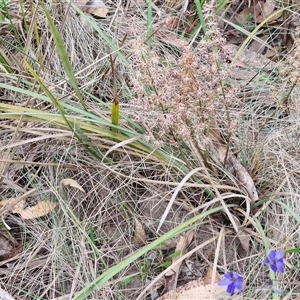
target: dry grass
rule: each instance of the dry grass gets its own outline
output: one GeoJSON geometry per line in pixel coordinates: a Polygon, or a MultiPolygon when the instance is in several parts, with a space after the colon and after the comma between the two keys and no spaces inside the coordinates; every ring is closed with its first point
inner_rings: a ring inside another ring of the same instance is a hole
{"type": "MultiPolygon", "coordinates": [[[[285,249],[299,248],[299,108],[298,67],[295,63],[300,49],[296,47],[267,71],[260,69],[256,78],[246,77],[247,84],[235,78],[239,68],[229,64],[224,35],[220,32],[215,13],[210,6],[204,7],[207,33],[205,40],[199,33],[180,40],[179,35],[189,27],[196,8],[192,3],[183,16],[174,2],[163,3],[155,2],[153,20],[166,35],[165,17],[177,17],[179,21],[171,28],[173,43],[154,32],[151,41],[151,49],[147,43],[146,6],[143,1],[107,1],[112,13],[106,20],[96,20],[98,33],[72,9],[65,4],[48,3],[48,8],[64,42],[89,115],[82,108],[72,87],[65,78],[66,73],[52,40],[46,17],[41,7],[25,1],[21,3],[25,12],[23,16],[18,2],[8,2],[8,9],[16,25],[14,31],[8,21],[1,29],[0,52],[10,66],[0,63],[0,104],[13,104],[14,109],[2,106],[0,151],[1,199],[16,198],[33,189],[35,193],[27,198],[28,205],[47,199],[58,203],[58,208],[43,218],[23,220],[16,214],[2,213],[3,246],[10,233],[10,244],[14,245],[11,257],[0,256],[0,269],[2,288],[18,299],[71,299],[100,275],[140,250],[143,243],[134,243],[138,224],[142,224],[148,244],[195,215],[223,204],[225,212],[214,213],[205,219],[206,223],[194,225],[195,236],[187,251],[191,251],[208,239],[217,238],[194,253],[190,258],[194,265],[194,274],[182,275],[179,279],[182,283],[203,276],[212,262],[220,274],[229,270],[244,274],[246,284],[243,299],[269,299],[273,296],[268,285],[269,275],[260,262],[268,248],[285,249]],[[213,137],[242,163],[253,179],[259,195],[259,201],[253,202],[235,175],[213,150],[211,143],[213,137]],[[50,113],[61,113],[57,106],[43,98],[43,91],[22,62],[25,56],[47,87],[64,107],[66,115],[76,117],[79,123],[88,126],[81,130],[74,125],[74,132],[50,113]],[[110,103],[113,97],[113,84],[109,56],[112,51],[115,62],[119,99],[121,104],[120,135],[109,135],[110,103]],[[250,240],[250,249],[248,253],[242,247],[235,231],[234,217],[241,223],[250,240]],[[71,178],[79,184],[83,190],[60,184],[64,178],[71,178]],[[108,135],[101,135],[95,127],[107,129],[108,135]],[[115,49],[99,33],[102,29],[115,49]],[[221,247],[217,248],[218,238],[224,238],[221,247]],[[27,27],[20,21],[24,16],[27,21],[27,27]],[[162,151],[159,155],[154,151],[156,146],[162,151]],[[9,234],[4,225],[12,227],[9,234]],[[25,115],[23,107],[28,108],[25,115]],[[122,51],[115,51],[120,46],[122,51]]],[[[121,269],[118,274],[90,294],[87,299],[150,299],[163,292],[163,281],[158,281],[152,291],[141,295],[142,290],[166,269],[179,237],[174,237],[165,243],[121,269]]],[[[286,299],[296,299],[300,292],[297,253],[287,255],[287,271],[277,279],[286,299]]]]}

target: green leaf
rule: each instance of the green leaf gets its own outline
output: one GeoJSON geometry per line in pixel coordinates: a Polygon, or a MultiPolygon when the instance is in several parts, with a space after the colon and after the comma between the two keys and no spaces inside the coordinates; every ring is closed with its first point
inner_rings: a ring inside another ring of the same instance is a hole
{"type": "Polygon", "coordinates": [[[290,215],[294,217],[294,218],[298,223],[299,225],[300,223],[300,217],[297,213],[293,211],[293,209],[284,203],[280,201],[276,200],[275,201],[275,202],[282,206],[284,208],[290,213],[290,215]]]}
{"type": "Polygon", "coordinates": [[[291,249],[285,250],[285,253],[300,253],[300,248],[293,248],[291,249]]]}
{"type": "Polygon", "coordinates": [[[161,264],[161,266],[165,268],[168,268],[171,264],[172,266],[172,262],[171,261],[167,261],[161,264]]]}
{"type": "Polygon", "coordinates": [[[74,90],[76,95],[84,109],[86,110],[86,104],[85,104],[81,93],[79,88],[77,84],[76,78],[70,61],[69,56],[65,47],[62,39],[56,27],[55,26],[53,21],[43,2],[39,1],[42,7],[47,18],[56,48],[59,56],[62,63],[67,76],[68,76],[68,80],[74,90]]]}
{"type": "Polygon", "coordinates": [[[135,274],[134,276],[132,276],[121,281],[120,284],[121,286],[125,286],[129,284],[133,281],[136,276],[135,274]]]}
{"type": "Polygon", "coordinates": [[[175,252],[169,255],[168,257],[171,258],[175,258],[180,256],[182,252],[180,251],[175,251],[175,252]]]}
{"type": "Polygon", "coordinates": [[[249,13],[246,17],[246,21],[249,22],[251,21],[253,17],[251,13],[249,13]]]}
{"type": "Polygon", "coordinates": [[[200,1],[201,0],[194,0],[194,2],[195,2],[198,15],[204,34],[206,34],[206,24],[203,13],[202,9],[202,5],[200,1]]]}

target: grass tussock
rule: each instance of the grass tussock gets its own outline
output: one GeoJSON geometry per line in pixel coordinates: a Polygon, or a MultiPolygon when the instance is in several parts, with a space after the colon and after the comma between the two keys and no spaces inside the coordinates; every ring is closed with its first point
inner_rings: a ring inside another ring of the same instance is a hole
{"type": "MultiPolygon", "coordinates": [[[[146,3],[139,1],[126,3],[107,1],[112,11],[105,20],[86,15],[74,4],[1,1],[0,74],[0,164],[1,200],[20,197],[29,191],[33,191],[26,200],[29,207],[43,200],[51,200],[59,205],[45,217],[25,220],[3,208],[0,244],[9,255],[0,257],[0,272],[2,287],[17,299],[155,299],[164,293],[163,272],[172,264],[172,256],[181,234],[193,229],[194,237],[186,250],[193,268],[188,274],[186,261],[179,276],[178,284],[203,277],[211,265],[220,275],[230,270],[244,275],[243,299],[269,299],[274,296],[268,284],[270,277],[261,261],[269,249],[299,249],[299,103],[298,74],[299,38],[296,30],[294,47],[281,58],[252,71],[239,60],[235,65],[226,40],[226,29],[220,30],[220,11],[227,5],[215,7],[209,0],[203,7],[192,3],[185,7],[173,1],[146,3]],[[111,102],[117,98],[120,104],[120,116],[116,123],[111,121],[111,102]],[[241,238],[241,234],[247,237],[248,250],[241,238]],[[71,180],[72,184],[64,184],[64,179],[71,180]],[[198,28],[192,24],[199,18],[198,28]],[[239,79],[246,74],[246,80],[239,79]]],[[[298,253],[286,254],[286,272],[275,278],[286,299],[295,299],[299,294],[298,253]]]]}

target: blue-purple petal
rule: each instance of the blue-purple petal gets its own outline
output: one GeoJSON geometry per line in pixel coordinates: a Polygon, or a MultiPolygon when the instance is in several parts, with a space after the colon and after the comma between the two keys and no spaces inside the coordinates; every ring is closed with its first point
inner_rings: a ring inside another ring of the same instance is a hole
{"type": "Polygon", "coordinates": [[[233,281],[232,283],[228,285],[227,290],[227,291],[229,294],[233,294],[235,290],[235,284],[233,281]]]}
{"type": "Polygon", "coordinates": [[[284,273],[285,269],[284,260],[284,256],[285,252],[282,250],[278,250],[276,251],[271,249],[267,257],[263,259],[263,264],[265,265],[269,265],[271,269],[275,272],[279,271],[278,270],[282,273],[284,273]]]}
{"type": "Polygon", "coordinates": [[[236,281],[235,284],[235,288],[239,291],[241,291],[243,288],[243,284],[242,280],[240,281],[236,281]]]}
{"type": "Polygon", "coordinates": [[[273,291],[276,293],[280,295],[283,294],[283,291],[277,288],[273,288],[273,291]]]}
{"type": "Polygon", "coordinates": [[[232,295],[233,293],[234,295],[235,290],[241,291],[243,288],[243,278],[240,274],[233,272],[229,272],[225,274],[224,275],[225,278],[218,283],[219,286],[227,286],[227,292],[232,295]]]}
{"type": "Polygon", "coordinates": [[[276,256],[276,252],[274,250],[270,250],[268,257],[270,261],[274,261],[276,256]]]}
{"type": "Polygon", "coordinates": [[[277,266],[278,270],[282,273],[284,273],[285,269],[285,266],[283,260],[281,260],[277,262],[277,266]]]}
{"type": "Polygon", "coordinates": [[[283,250],[279,250],[276,252],[275,259],[278,260],[283,259],[285,252],[283,250]]]}
{"type": "Polygon", "coordinates": [[[225,274],[224,273],[224,277],[228,279],[231,279],[232,280],[234,276],[234,273],[230,272],[225,274]]]}
{"type": "Polygon", "coordinates": [[[268,257],[263,259],[263,264],[265,265],[269,265],[270,263],[270,261],[268,257]]]}
{"type": "Polygon", "coordinates": [[[270,264],[271,269],[275,272],[277,271],[277,267],[276,264],[270,264]]]}
{"type": "Polygon", "coordinates": [[[222,280],[217,284],[220,286],[226,286],[232,283],[232,280],[227,278],[226,278],[222,280]]]}
{"type": "Polygon", "coordinates": [[[236,280],[240,282],[243,282],[243,278],[240,274],[236,273],[237,277],[236,275],[236,280]]]}

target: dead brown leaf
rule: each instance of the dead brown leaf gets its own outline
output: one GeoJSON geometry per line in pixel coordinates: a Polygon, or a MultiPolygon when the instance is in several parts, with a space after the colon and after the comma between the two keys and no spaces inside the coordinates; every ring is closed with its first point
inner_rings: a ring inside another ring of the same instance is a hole
{"type": "Polygon", "coordinates": [[[235,17],[238,22],[242,23],[246,23],[250,21],[249,19],[249,15],[250,15],[255,19],[261,12],[261,7],[259,3],[255,3],[253,2],[251,6],[244,9],[238,14],[235,17]]]}
{"type": "MultiPolygon", "coordinates": [[[[300,300],[300,296],[299,295],[296,299],[295,297],[295,300],[300,300]]],[[[283,300],[288,300],[290,298],[285,297],[283,300]]],[[[289,296],[291,296],[290,293],[289,296]]]]}
{"type": "Polygon", "coordinates": [[[91,7],[86,10],[88,13],[92,14],[101,18],[106,18],[108,11],[108,9],[106,8],[101,7],[95,8],[91,7]]]}
{"type": "MultiPolygon", "coordinates": [[[[211,266],[209,266],[208,271],[206,275],[203,279],[204,284],[211,284],[212,277],[213,273],[213,267],[211,266]]],[[[217,283],[222,279],[219,273],[216,273],[215,282],[213,283],[217,283]]]]}
{"type": "MultiPolygon", "coordinates": [[[[253,0],[251,7],[247,7],[238,14],[235,17],[237,21],[244,24],[245,23],[249,22],[249,16],[251,15],[253,19],[256,23],[260,23],[262,22],[272,14],[277,11],[275,9],[276,1],[274,0],[266,0],[266,2],[260,1],[256,2],[256,4],[253,0]]],[[[269,23],[276,20],[281,17],[282,13],[279,9],[278,13],[268,20],[269,23]]]]}
{"type": "Polygon", "coordinates": [[[166,17],[155,24],[154,28],[154,32],[153,36],[168,44],[172,45],[179,48],[182,48],[184,44],[182,40],[180,40],[176,34],[171,31],[177,28],[179,23],[179,19],[176,17],[166,17]]]}
{"type": "MultiPolygon", "coordinates": [[[[254,40],[249,49],[251,51],[253,51],[257,53],[262,54],[264,51],[266,47],[266,45],[261,43],[262,42],[254,40]]],[[[263,35],[265,36],[260,37],[261,40],[265,42],[267,41],[269,37],[268,35],[263,35]]]]}
{"type": "Polygon", "coordinates": [[[12,244],[6,237],[1,234],[0,235],[0,259],[1,261],[6,259],[10,257],[11,257],[11,253],[12,253],[14,248],[12,244]]]}
{"type": "Polygon", "coordinates": [[[142,246],[146,244],[147,237],[144,229],[141,223],[137,220],[135,220],[135,235],[133,239],[133,242],[134,244],[142,246]]]}
{"type": "Polygon", "coordinates": [[[246,190],[248,196],[253,203],[259,199],[258,195],[253,179],[245,168],[232,153],[230,150],[228,150],[226,145],[222,144],[219,134],[216,129],[215,133],[211,132],[207,138],[207,145],[210,151],[211,156],[217,163],[221,163],[225,162],[225,166],[235,177],[240,188],[246,190]]]}
{"type": "Polygon", "coordinates": [[[129,7],[133,8],[134,7],[137,5],[142,6],[146,6],[147,4],[147,0],[136,0],[134,1],[130,1],[129,3],[129,7]]]}
{"type": "Polygon", "coordinates": [[[13,236],[9,231],[4,228],[0,230],[0,261],[2,261],[10,259],[14,257],[18,254],[22,252],[23,248],[23,247],[13,236]]]}
{"type": "MultiPolygon", "coordinates": [[[[165,289],[167,291],[174,291],[176,287],[177,283],[178,275],[179,275],[182,264],[183,263],[177,263],[170,271],[165,274],[165,278],[166,282],[165,289]]],[[[180,237],[179,241],[176,247],[175,252],[180,252],[180,255],[173,257],[172,261],[173,265],[184,253],[184,252],[187,248],[191,242],[194,236],[194,231],[189,231],[189,232],[185,234],[186,235],[180,237]]]]}
{"type": "MultiPolygon", "coordinates": [[[[291,38],[289,38],[287,42],[287,43],[286,47],[288,52],[290,52],[292,49],[294,44],[291,38]]],[[[300,23],[299,24],[300,26],[300,23]]]]}
{"type": "Polygon", "coordinates": [[[276,1],[274,0],[266,0],[266,2],[262,3],[260,3],[261,7],[261,12],[263,16],[267,17],[271,15],[275,8],[276,1]]]}
{"type": "Polygon", "coordinates": [[[176,35],[170,32],[165,32],[157,31],[154,35],[154,36],[167,44],[169,44],[178,48],[182,48],[184,44],[183,43],[176,35]]]}
{"type": "MultiPolygon", "coordinates": [[[[21,218],[24,219],[32,219],[44,216],[46,215],[54,209],[57,205],[58,204],[51,201],[46,200],[38,202],[36,205],[32,206],[26,207],[26,203],[25,200],[23,200],[12,206],[10,206],[10,212],[20,214],[21,218]]],[[[9,205],[9,203],[13,200],[11,199],[8,199],[0,201],[0,206],[4,206],[9,205]]]]}
{"type": "Polygon", "coordinates": [[[267,58],[271,58],[275,56],[279,53],[280,49],[280,46],[275,46],[274,49],[279,51],[275,51],[270,49],[266,50],[268,51],[263,55],[267,58]]]}
{"type": "MultiPolygon", "coordinates": [[[[233,154],[229,153],[227,161],[230,169],[233,169],[236,177],[238,181],[238,185],[242,188],[243,188],[247,191],[248,195],[252,202],[254,202],[258,200],[259,199],[258,195],[253,179],[245,168],[236,158],[233,154]]],[[[225,150],[224,148],[223,151],[225,150]]]]}
{"type": "Polygon", "coordinates": [[[170,30],[174,30],[178,27],[179,23],[179,18],[176,16],[168,16],[158,21],[155,25],[155,29],[163,28],[172,31],[170,30]]]}
{"type": "Polygon", "coordinates": [[[177,243],[177,241],[174,237],[173,239],[167,240],[164,244],[159,247],[158,248],[158,249],[163,250],[169,250],[176,247],[177,243]]]}
{"type": "Polygon", "coordinates": [[[241,243],[242,248],[244,249],[247,254],[249,254],[250,246],[250,237],[248,233],[243,229],[239,220],[236,216],[233,215],[233,217],[235,221],[238,226],[238,229],[237,236],[239,239],[241,243]]]}
{"type": "MultiPolygon", "coordinates": [[[[255,22],[260,23],[262,22],[272,14],[275,12],[276,12],[275,8],[276,2],[275,0],[266,0],[266,2],[261,2],[263,1],[258,2],[260,12],[254,16],[254,18],[255,22]]],[[[282,13],[279,9],[278,11],[279,12],[269,19],[268,18],[268,23],[272,22],[278,19],[282,16],[282,13]]]]}
{"type": "Polygon", "coordinates": [[[65,178],[67,179],[62,179],[60,183],[60,185],[69,186],[76,188],[85,193],[85,190],[74,180],[70,178],[65,178]]]}
{"type": "Polygon", "coordinates": [[[154,34],[153,36],[168,44],[172,45],[179,48],[182,48],[184,44],[182,40],[178,38],[176,34],[171,31],[174,30],[178,27],[179,21],[178,17],[172,16],[164,18],[155,24],[154,29],[154,34]]]}
{"type": "Polygon", "coordinates": [[[253,15],[254,11],[254,9],[251,5],[251,7],[247,7],[235,16],[236,20],[241,23],[246,23],[248,21],[248,17],[249,15],[253,15]]]}
{"type": "Polygon", "coordinates": [[[249,254],[250,246],[250,237],[248,233],[247,235],[247,232],[242,229],[240,229],[237,234],[238,237],[240,241],[243,248],[247,254],[249,254]]]}
{"type": "Polygon", "coordinates": [[[0,210],[0,214],[3,215],[12,210],[13,207],[23,201],[29,196],[35,192],[35,189],[32,189],[21,196],[17,198],[11,198],[6,200],[0,201],[0,207],[1,206],[2,206],[0,210]],[[1,204],[2,201],[3,204],[1,204]]]}
{"type": "Polygon", "coordinates": [[[108,9],[103,2],[104,1],[98,0],[91,0],[87,2],[84,7],[84,10],[89,13],[99,17],[102,18],[106,18],[107,14],[109,10],[108,9]]]}
{"type": "MultiPolygon", "coordinates": [[[[244,65],[246,69],[247,68],[264,68],[267,64],[269,68],[265,70],[270,70],[274,68],[275,64],[268,59],[266,58],[262,55],[256,53],[248,49],[246,49],[239,55],[238,60],[240,66],[244,65]]],[[[223,47],[229,57],[234,57],[237,52],[238,52],[239,48],[239,46],[231,44],[227,44],[223,47]]]]}
{"type": "MultiPolygon", "coordinates": [[[[271,18],[268,19],[268,23],[271,23],[279,19],[282,16],[282,11],[281,10],[275,10],[273,13],[275,13],[274,16],[271,17],[271,18]],[[276,11],[277,13],[275,13],[276,11]]],[[[265,16],[259,16],[256,18],[256,22],[259,23],[263,22],[266,18],[265,16]]]]}

